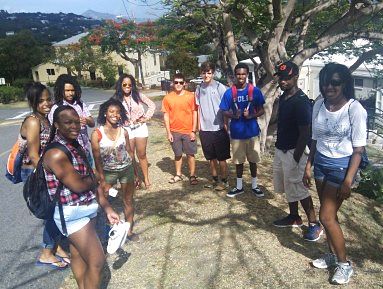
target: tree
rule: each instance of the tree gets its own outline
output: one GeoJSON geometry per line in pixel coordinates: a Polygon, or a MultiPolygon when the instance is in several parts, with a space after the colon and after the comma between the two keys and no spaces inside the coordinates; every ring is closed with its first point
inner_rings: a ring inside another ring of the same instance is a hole
{"type": "MultiPolygon", "coordinates": [[[[383,5],[382,1],[356,0],[305,0],[301,1],[293,0],[261,0],[257,1],[245,0],[241,1],[233,0],[210,1],[190,0],[177,0],[175,1],[167,1],[174,13],[195,20],[195,26],[201,21],[201,13],[207,15],[203,20],[214,26],[212,15],[216,15],[222,24],[225,57],[227,64],[232,69],[237,62],[237,46],[247,42],[251,44],[255,53],[260,57],[261,61],[255,72],[259,77],[258,84],[266,97],[265,114],[261,121],[263,127],[261,139],[263,149],[265,144],[267,128],[272,114],[274,102],[278,94],[277,85],[273,78],[276,65],[291,58],[299,67],[307,59],[319,53],[348,43],[349,47],[352,40],[360,38],[368,39],[374,43],[375,47],[371,53],[366,49],[360,53],[360,61],[355,63],[352,69],[356,68],[361,61],[382,52],[383,5]]],[[[354,47],[354,51],[359,48],[354,47]]]]}
{"type": "Polygon", "coordinates": [[[170,71],[173,76],[177,71],[178,71],[182,73],[186,78],[192,78],[199,74],[198,65],[198,63],[196,57],[194,57],[183,48],[179,49],[175,49],[172,53],[168,55],[166,62],[166,66],[170,71]]]}
{"type": "Polygon", "coordinates": [[[21,32],[3,39],[0,39],[0,77],[5,77],[7,82],[12,82],[18,78],[31,78],[31,68],[41,63],[49,51],[48,47],[38,42],[29,31],[21,31],[21,32]]]}
{"type": "Polygon", "coordinates": [[[158,46],[158,41],[156,35],[155,23],[149,21],[141,23],[136,23],[133,21],[124,20],[120,23],[110,20],[105,22],[102,26],[92,31],[92,33],[89,37],[90,42],[101,46],[102,51],[111,52],[115,52],[128,62],[132,63],[135,69],[135,76],[137,80],[141,79],[141,83],[145,85],[144,76],[142,66],[142,56],[145,52],[150,51],[158,46]]]}

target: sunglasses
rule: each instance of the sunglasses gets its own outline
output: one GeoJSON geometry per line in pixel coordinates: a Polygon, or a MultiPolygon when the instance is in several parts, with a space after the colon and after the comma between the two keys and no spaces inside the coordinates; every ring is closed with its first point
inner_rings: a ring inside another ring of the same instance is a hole
{"type": "Polygon", "coordinates": [[[332,79],[325,83],[325,86],[329,86],[330,85],[334,87],[339,86],[343,85],[342,84],[342,81],[340,80],[332,79]]]}
{"type": "Polygon", "coordinates": [[[176,84],[184,85],[184,81],[174,81],[174,84],[178,85],[176,84]]]}
{"type": "Polygon", "coordinates": [[[130,84],[126,83],[122,83],[122,87],[126,88],[127,87],[131,88],[133,86],[130,84]]]}

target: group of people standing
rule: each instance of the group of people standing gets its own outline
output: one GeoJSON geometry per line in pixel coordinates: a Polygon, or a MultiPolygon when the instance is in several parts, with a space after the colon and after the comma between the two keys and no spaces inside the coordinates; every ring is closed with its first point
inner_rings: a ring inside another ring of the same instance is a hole
{"type": "MultiPolygon", "coordinates": [[[[303,238],[308,241],[318,241],[325,231],[330,252],[312,261],[314,267],[323,269],[334,268],[331,280],[335,285],[348,283],[353,272],[352,264],[346,257],[344,237],[336,215],[344,200],[348,198],[366,145],[366,129],[367,113],[360,103],[355,99],[353,79],[347,67],[341,64],[329,63],[320,72],[320,85],[321,96],[314,102],[298,87],[299,67],[290,60],[277,66],[275,76],[282,94],[279,98],[277,135],[273,165],[273,182],[275,193],[285,193],[289,208],[289,214],[273,222],[275,227],[299,227],[303,225],[302,219],[299,215],[298,204],[301,204],[307,217],[308,229],[303,238]],[[320,202],[319,220],[316,215],[312,198],[309,193],[312,166],[314,166],[314,178],[320,202]]],[[[190,172],[190,185],[198,184],[195,167],[196,141],[196,134],[198,130],[203,153],[209,163],[212,182],[204,186],[220,191],[229,189],[227,160],[231,158],[230,149],[231,144],[232,160],[236,169],[236,184],[225,196],[233,197],[245,192],[242,179],[245,160],[249,162],[251,177],[251,193],[258,198],[265,195],[258,186],[257,171],[257,164],[260,160],[260,128],[256,119],[264,114],[264,98],[260,90],[248,82],[249,68],[245,63],[239,63],[234,69],[235,83],[230,89],[213,79],[215,67],[211,62],[205,62],[201,66],[202,83],[197,87],[194,95],[184,89],[185,79],[182,74],[175,74],[173,78],[174,91],[164,97],[162,105],[167,136],[174,152],[176,173],[168,182],[175,183],[184,180],[181,173],[182,155],[186,153],[190,172]]]]}
{"type": "MultiPolygon", "coordinates": [[[[52,197],[60,187],[60,201],[63,205],[64,217],[67,229],[63,230],[57,206],[52,220],[46,220],[43,235],[43,249],[36,264],[64,270],[70,263],[79,288],[97,288],[105,258],[101,244],[95,230],[95,217],[100,206],[104,211],[110,224],[120,223],[120,218],[108,202],[108,192],[118,182],[121,186],[125,220],[130,223],[127,234],[129,239],[137,240],[138,236],[133,233],[134,217],[133,195],[136,187],[137,172],[136,155],[141,169],[145,188],[149,189],[151,185],[146,154],[148,135],[147,121],[153,116],[155,105],[149,98],[139,92],[134,77],[123,73],[117,81],[113,97],[101,104],[97,120],[98,125],[89,138],[87,129],[96,125],[86,105],[81,99],[81,89],[75,78],[69,75],[59,76],[54,87],[54,104],[48,89],[40,83],[33,83],[26,93],[32,112],[22,123],[19,136],[20,147],[25,151],[23,161],[22,174],[25,181],[42,157],[49,192],[52,197]],[[61,143],[70,151],[71,159],[60,149],[54,148],[44,151],[48,144],[53,142],[61,143]],[[64,235],[69,238],[70,256],[61,248],[60,241],[64,235]]],[[[289,61],[277,66],[275,76],[282,93],[279,99],[278,127],[273,166],[273,180],[275,191],[285,193],[289,208],[289,215],[273,222],[276,227],[300,227],[303,222],[298,212],[298,204],[301,204],[307,216],[308,230],[304,235],[305,240],[317,242],[325,230],[330,252],[312,262],[313,266],[319,268],[335,267],[331,282],[339,284],[347,283],[353,272],[351,264],[346,258],[344,237],[337,218],[337,213],[344,199],[348,198],[366,143],[366,112],[354,96],[353,82],[350,72],[344,65],[333,63],[327,64],[320,73],[320,88],[322,97],[313,104],[297,85],[299,69],[293,62],[289,61]],[[320,204],[319,221],[308,189],[311,184],[311,169],[312,165],[320,204]]],[[[214,79],[215,65],[206,61],[200,68],[203,80],[194,93],[185,90],[186,78],[178,72],[173,77],[173,91],[165,96],[162,103],[166,133],[174,154],[175,175],[168,182],[173,184],[182,181],[182,156],[186,153],[189,170],[189,183],[196,186],[199,182],[196,172],[195,158],[198,132],[203,153],[210,166],[211,181],[203,186],[219,191],[227,190],[226,196],[232,198],[245,192],[243,181],[244,162],[249,161],[251,180],[251,193],[258,198],[264,197],[257,176],[257,165],[260,161],[260,127],[256,119],[264,114],[264,97],[260,89],[248,82],[249,67],[241,62],[234,68],[235,84],[228,88],[214,79]],[[235,165],[236,177],[235,185],[229,190],[228,161],[231,157],[235,165]]]]}

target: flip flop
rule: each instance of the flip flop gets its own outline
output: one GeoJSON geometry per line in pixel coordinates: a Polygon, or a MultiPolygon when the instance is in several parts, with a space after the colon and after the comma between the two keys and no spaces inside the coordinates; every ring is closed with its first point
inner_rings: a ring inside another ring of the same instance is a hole
{"type": "Polygon", "coordinates": [[[169,182],[171,184],[177,183],[178,182],[183,181],[183,179],[181,175],[176,175],[170,179],[169,182]]]}
{"type": "Polygon", "coordinates": [[[60,260],[63,262],[65,262],[67,264],[71,264],[71,262],[70,257],[64,257],[57,254],[55,256],[60,260]]]}
{"type": "Polygon", "coordinates": [[[34,264],[37,266],[46,266],[51,268],[52,269],[59,270],[63,270],[67,268],[68,266],[68,264],[67,263],[62,261],[52,262],[43,262],[39,260],[34,264]],[[64,266],[60,266],[60,264],[65,264],[64,266]]]}
{"type": "Polygon", "coordinates": [[[198,183],[197,177],[195,176],[190,176],[189,179],[190,185],[197,185],[198,183]]]}

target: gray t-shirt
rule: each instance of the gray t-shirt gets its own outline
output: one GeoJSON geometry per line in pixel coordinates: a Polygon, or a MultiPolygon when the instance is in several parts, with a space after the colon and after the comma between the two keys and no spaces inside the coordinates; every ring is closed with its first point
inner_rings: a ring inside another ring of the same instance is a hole
{"type": "Polygon", "coordinates": [[[204,82],[197,86],[195,94],[196,98],[196,104],[198,105],[198,109],[200,121],[200,130],[205,131],[217,131],[223,128],[224,123],[223,112],[219,108],[223,95],[227,89],[227,87],[220,83],[214,80],[213,80],[208,84],[204,82]]]}

